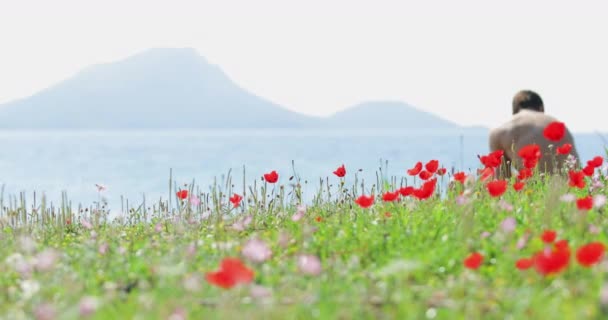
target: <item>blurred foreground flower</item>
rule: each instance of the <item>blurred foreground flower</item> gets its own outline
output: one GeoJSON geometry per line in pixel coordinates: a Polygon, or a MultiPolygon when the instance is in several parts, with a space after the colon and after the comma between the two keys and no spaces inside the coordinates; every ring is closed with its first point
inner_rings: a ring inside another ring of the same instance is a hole
{"type": "Polygon", "coordinates": [[[109,247],[107,243],[104,243],[100,245],[98,249],[99,254],[104,255],[108,252],[109,247]]]}
{"type": "Polygon", "coordinates": [[[229,200],[232,204],[234,208],[235,208],[239,207],[243,198],[241,195],[234,193],[232,197],[229,198],[229,200]]]}
{"type": "Polygon", "coordinates": [[[259,263],[263,262],[267,260],[272,256],[272,252],[267,244],[263,241],[255,238],[250,240],[243,246],[242,253],[245,258],[250,261],[255,263],[259,263]]]}
{"type": "Polygon", "coordinates": [[[247,228],[246,227],[250,225],[253,220],[252,216],[248,216],[250,215],[243,217],[243,218],[238,220],[232,225],[232,229],[236,231],[243,231],[247,228]]]}
{"type": "Polygon", "coordinates": [[[252,285],[250,289],[250,294],[252,298],[259,299],[268,298],[272,296],[272,290],[266,287],[265,287],[258,285],[252,285]]]}
{"type": "Polygon", "coordinates": [[[605,251],[605,247],[602,243],[598,242],[593,242],[578,248],[576,255],[577,260],[581,265],[585,267],[589,267],[597,263],[601,260],[603,256],[605,251]]]}
{"type": "Polygon", "coordinates": [[[320,274],[322,270],[321,262],[320,262],[319,258],[313,255],[301,255],[297,257],[298,264],[298,268],[303,274],[316,276],[320,274]]]}
{"type": "Polygon", "coordinates": [[[36,249],[37,244],[36,243],[31,237],[25,236],[23,236],[19,238],[19,244],[24,253],[29,254],[33,253],[36,249]]]}
{"type": "Polygon", "coordinates": [[[522,258],[518,260],[517,260],[515,265],[517,269],[522,270],[526,270],[534,266],[534,260],[530,258],[522,258]]]}
{"type": "Polygon", "coordinates": [[[188,197],[188,190],[181,190],[177,192],[176,191],[176,195],[178,199],[183,200],[187,199],[188,197]]]}
{"type": "Polygon", "coordinates": [[[493,197],[498,197],[505,193],[505,192],[507,188],[507,181],[505,180],[496,180],[498,181],[493,181],[488,183],[486,186],[487,189],[489,194],[493,197]]]}
{"type": "Polygon", "coordinates": [[[423,165],[422,162],[417,162],[414,166],[413,168],[407,170],[407,174],[411,176],[415,176],[419,174],[422,170],[423,169],[423,165]]]}
{"type": "Polygon", "coordinates": [[[576,200],[576,204],[578,209],[584,211],[591,210],[593,207],[594,201],[592,197],[591,196],[587,196],[587,197],[580,198],[576,200]]]}
{"type": "Polygon", "coordinates": [[[82,219],[81,222],[81,224],[84,228],[89,230],[93,228],[93,226],[88,220],[84,219],[82,219]]]}
{"type": "Polygon", "coordinates": [[[566,155],[570,154],[572,147],[572,145],[568,143],[566,143],[561,146],[556,148],[556,154],[561,155],[566,155]]]}
{"type": "Polygon", "coordinates": [[[301,220],[304,216],[306,213],[306,206],[304,205],[300,205],[298,206],[297,207],[296,212],[291,218],[291,220],[295,222],[301,220]]]}
{"type": "Polygon", "coordinates": [[[382,199],[385,202],[392,202],[398,200],[398,199],[400,195],[399,191],[394,191],[396,192],[387,192],[383,194],[382,199]]]}
{"type": "Polygon", "coordinates": [[[594,196],[593,200],[594,206],[595,208],[599,208],[603,207],[606,203],[607,199],[605,195],[600,195],[602,194],[594,196]]]}
{"type": "Polygon", "coordinates": [[[229,289],[237,285],[250,283],[254,277],[254,272],[248,268],[237,258],[224,258],[221,263],[218,271],[214,272],[210,272],[206,274],[206,280],[211,284],[225,289],[229,289]]]}
{"type": "Polygon", "coordinates": [[[469,203],[470,201],[470,200],[467,196],[463,195],[458,195],[456,198],[456,203],[461,206],[469,203]]]}
{"type": "Polygon", "coordinates": [[[501,209],[509,212],[513,210],[513,205],[512,205],[504,200],[505,199],[501,199],[498,204],[501,209]]]}
{"type": "Polygon", "coordinates": [[[570,203],[576,200],[576,196],[574,194],[569,193],[562,195],[560,198],[561,201],[568,203],[570,203]]]}
{"type": "Polygon", "coordinates": [[[190,200],[190,204],[196,207],[201,203],[200,198],[195,195],[191,195],[190,200]]]}
{"type": "Polygon", "coordinates": [[[185,309],[180,307],[181,308],[176,308],[173,312],[168,318],[168,320],[186,320],[187,318],[187,313],[185,309]]]}
{"type": "Polygon", "coordinates": [[[463,172],[458,172],[453,175],[454,182],[455,181],[457,181],[463,184],[464,186],[467,175],[463,172]]]}
{"type": "Polygon", "coordinates": [[[555,231],[551,230],[545,230],[541,236],[541,240],[545,243],[550,244],[554,242],[556,240],[557,234],[555,231]]]}
{"type": "Polygon", "coordinates": [[[469,255],[463,262],[464,266],[469,269],[475,270],[479,268],[483,262],[484,258],[480,253],[474,252],[469,255]]]}
{"type": "Polygon", "coordinates": [[[99,306],[99,301],[96,297],[85,296],[80,300],[79,307],[79,313],[81,317],[88,317],[92,315],[97,309],[99,306]]]}
{"type": "Polygon", "coordinates": [[[50,304],[45,303],[35,307],[34,311],[34,315],[36,319],[37,320],[52,320],[56,318],[56,311],[54,307],[50,304]]]}
{"type": "Polygon", "coordinates": [[[50,271],[54,267],[56,263],[59,258],[59,253],[52,249],[46,249],[35,256],[35,261],[34,266],[38,271],[45,272],[50,271]]]}
{"type": "Polygon", "coordinates": [[[546,139],[553,142],[557,142],[559,141],[564,137],[566,129],[564,122],[554,121],[547,125],[543,131],[543,134],[546,139]]]}
{"type": "Polygon", "coordinates": [[[535,262],[535,267],[538,273],[545,276],[559,273],[567,268],[570,260],[570,250],[567,241],[561,240],[554,244],[553,249],[548,248],[537,253],[533,258],[535,262]]]}
{"type": "Polygon", "coordinates": [[[355,202],[357,204],[361,207],[364,208],[368,208],[372,206],[374,202],[374,196],[372,195],[370,196],[362,195],[356,199],[355,202]]]}
{"type": "Polygon", "coordinates": [[[503,233],[508,234],[513,233],[511,232],[515,231],[517,223],[516,224],[516,219],[513,217],[507,217],[501,222],[500,227],[503,233]]]}

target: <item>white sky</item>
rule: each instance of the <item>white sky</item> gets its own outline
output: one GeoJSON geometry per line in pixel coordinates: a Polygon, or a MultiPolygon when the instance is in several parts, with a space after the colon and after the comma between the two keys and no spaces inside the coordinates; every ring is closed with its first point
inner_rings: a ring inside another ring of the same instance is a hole
{"type": "Polygon", "coordinates": [[[114,61],[152,47],[194,47],[211,62],[220,66],[238,84],[256,94],[299,112],[317,115],[326,115],[363,101],[383,99],[401,100],[462,124],[496,125],[510,117],[511,96],[519,89],[528,88],[538,91],[545,101],[546,110],[567,123],[575,131],[606,130],[604,116],[608,107],[608,1],[512,0],[508,1],[474,0],[447,1],[327,0],[243,0],[192,1],[116,0],[91,1],[79,0],[0,0],[0,103],[27,96],[70,76],[89,64],[114,61]]]}

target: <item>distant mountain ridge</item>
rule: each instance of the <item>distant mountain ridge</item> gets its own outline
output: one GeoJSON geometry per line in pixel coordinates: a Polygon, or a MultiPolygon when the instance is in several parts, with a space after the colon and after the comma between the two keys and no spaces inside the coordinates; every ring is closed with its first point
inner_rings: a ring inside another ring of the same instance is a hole
{"type": "Polygon", "coordinates": [[[145,51],[117,62],[95,65],[87,68],[66,80],[26,98],[0,105],[0,129],[206,129],[229,128],[452,128],[461,128],[456,124],[400,102],[392,101],[368,102],[352,107],[326,118],[309,116],[291,111],[279,105],[248,92],[237,85],[218,67],[209,63],[193,49],[158,48],[145,51]]]}
{"type": "Polygon", "coordinates": [[[334,114],[326,119],[329,125],[336,128],[425,128],[433,129],[435,128],[450,129],[455,129],[460,127],[459,125],[426,112],[417,109],[405,103],[396,101],[373,101],[359,104],[334,114]]]}

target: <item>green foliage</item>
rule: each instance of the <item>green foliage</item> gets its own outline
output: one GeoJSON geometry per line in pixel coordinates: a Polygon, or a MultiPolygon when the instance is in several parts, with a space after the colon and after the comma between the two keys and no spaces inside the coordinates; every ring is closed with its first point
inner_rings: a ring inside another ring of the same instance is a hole
{"type": "MultiPolygon", "coordinates": [[[[587,190],[568,190],[565,180],[558,178],[542,180],[535,178],[519,194],[510,188],[501,200],[513,206],[512,212],[500,204],[498,199],[489,197],[481,184],[470,187],[469,203],[458,204],[456,198],[463,188],[459,185],[442,199],[438,197],[424,201],[407,198],[395,203],[381,203],[379,198],[371,209],[362,209],[353,204],[355,189],[334,181],[332,186],[323,186],[301,221],[291,221],[303,191],[298,187],[252,186],[245,196],[245,208],[233,209],[227,199],[233,192],[229,186],[212,188],[212,194],[197,193],[203,203],[194,207],[183,201],[173,208],[168,202],[161,202],[149,208],[127,209],[124,215],[116,216],[99,206],[76,212],[66,205],[34,211],[26,205],[6,208],[0,216],[0,318],[7,319],[29,318],[48,305],[58,319],[78,319],[83,297],[93,297],[99,306],[89,319],[165,319],[180,310],[191,319],[351,319],[359,318],[433,319],[605,319],[607,308],[601,302],[600,291],[604,288],[605,264],[583,269],[573,258],[567,271],[556,276],[544,277],[532,270],[520,271],[513,266],[517,259],[529,256],[544,247],[538,238],[544,229],[557,230],[559,239],[568,239],[572,249],[591,241],[607,242],[607,221],[603,207],[580,213],[574,204],[561,201],[559,197],[567,191],[582,197],[587,190]],[[205,281],[205,273],[216,269],[223,257],[242,257],[242,246],[253,237],[263,240],[272,249],[272,259],[258,264],[244,260],[255,272],[254,284],[226,290],[212,286],[205,281]],[[320,258],[324,270],[318,277],[299,273],[297,258],[298,254],[311,254],[320,258]],[[476,271],[463,268],[463,259],[474,250],[485,256],[484,264],[476,271]],[[37,263],[45,249],[56,254],[51,267],[40,268],[37,263]],[[512,233],[501,231],[500,223],[507,217],[514,217],[518,225],[512,233]],[[270,296],[262,298],[250,296],[254,285],[270,289],[270,296]],[[230,227],[250,214],[254,220],[241,231],[230,227]],[[531,236],[526,246],[518,249],[517,242],[527,235],[531,236]],[[599,229],[597,233],[589,232],[590,226],[599,229]]],[[[380,189],[393,190],[397,186],[383,180],[380,189]]],[[[378,190],[377,186],[361,186],[359,190],[378,190]]],[[[603,188],[594,193],[605,193],[603,188]]]]}

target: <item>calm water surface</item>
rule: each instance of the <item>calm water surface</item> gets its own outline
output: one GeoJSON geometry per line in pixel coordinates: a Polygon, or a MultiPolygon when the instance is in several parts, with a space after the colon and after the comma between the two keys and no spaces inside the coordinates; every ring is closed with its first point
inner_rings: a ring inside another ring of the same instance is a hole
{"type": "MultiPolygon", "coordinates": [[[[117,206],[121,195],[138,203],[144,195],[149,199],[167,198],[169,190],[169,171],[173,169],[173,179],[179,184],[194,182],[206,190],[216,178],[219,182],[231,169],[237,189],[242,189],[243,165],[246,169],[246,180],[248,184],[268,171],[277,170],[283,183],[293,174],[292,160],[298,176],[309,181],[304,190],[309,198],[318,188],[318,178],[332,176],[331,172],[342,163],[346,165],[349,178],[357,169],[363,169],[358,176],[371,182],[376,180],[376,171],[387,162],[386,174],[401,177],[415,162],[435,158],[447,167],[467,170],[478,166],[477,155],[488,151],[486,134],[479,132],[464,133],[454,132],[391,130],[307,131],[291,130],[252,130],[224,131],[172,131],[70,132],[10,131],[0,132],[0,184],[4,185],[4,196],[17,194],[23,190],[30,199],[34,191],[44,192],[50,200],[59,202],[62,190],[75,202],[89,203],[99,198],[95,184],[107,185],[106,196],[111,206],[117,206]]],[[[580,155],[584,160],[603,152],[603,142],[598,135],[575,135],[580,155]]]]}

